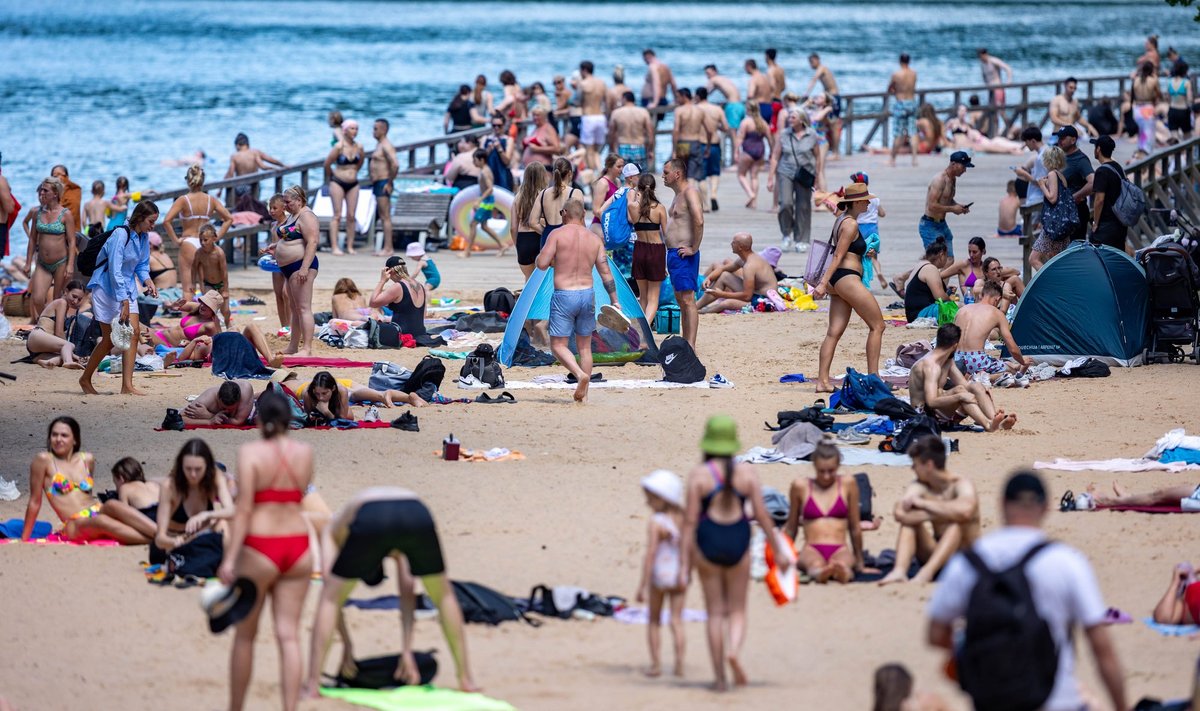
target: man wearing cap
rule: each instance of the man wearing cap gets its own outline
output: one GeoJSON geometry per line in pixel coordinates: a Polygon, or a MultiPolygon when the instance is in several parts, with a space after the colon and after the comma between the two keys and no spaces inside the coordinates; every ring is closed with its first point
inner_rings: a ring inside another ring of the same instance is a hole
{"type": "Polygon", "coordinates": [[[963,175],[967,168],[974,167],[969,155],[963,151],[955,151],[950,158],[949,165],[935,176],[928,189],[924,214],[919,221],[919,233],[924,247],[928,248],[938,237],[942,237],[946,243],[949,256],[953,256],[953,235],[946,220],[946,214],[966,215],[971,206],[959,204],[955,200],[956,184],[957,178],[963,175]]]}
{"type": "Polygon", "coordinates": [[[1092,192],[1093,168],[1085,153],[1077,146],[1079,135],[1074,126],[1065,126],[1056,133],[1057,144],[1064,152],[1066,159],[1066,166],[1061,170],[1076,203],[1079,216],[1079,221],[1071,240],[1085,240],[1091,220],[1086,199],[1092,192]]]}
{"type": "Polygon", "coordinates": [[[732,237],[731,248],[735,257],[712,265],[701,284],[705,295],[696,303],[700,313],[718,313],[729,310],[739,310],[748,304],[755,308],[761,303],[769,303],[768,295],[776,290],[778,284],[773,267],[764,257],[753,251],[753,237],[748,232],[739,232],[732,237]]]}
{"type": "Polygon", "coordinates": [[[1107,609],[1090,564],[1082,553],[1062,543],[1049,541],[1040,527],[1048,510],[1046,490],[1040,478],[1032,472],[1018,472],[1009,478],[1004,489],[1002,507],[1004,527],[980,538],[971,548],[969,554],[960,553],[952,558],[943,571],[928,607],[928,640],[931,645],[954,652],[954,625],[968,616],[971,597],[982,566],[991,571],[1004,571],[1026,559],[1024,569],[1037,615],[1046,622],[1057,647],[1057,667],[1052,690],[1042,708],[1048,711],[1077,710],[1091,706],[1081,696],[1075,674],[1075,648],[1072,637],[1075,626],[1082,626],[1112,708],[1127,709],[1122,668],[1107,629],[1107,609]]]}
{"type": "Polygon", "coordinates": [[[1092,242],[1107,245],[1125,252],[1128,229],[1116,216],[1113,211],[1113,206],[1121,193],[1125,170],[1111,157],[1116,145],[1114,141],[1109,135],[1091,139],[1091,143],[1095,146],[1094,157],[1100,164],[1093,176],[1093,203],[1092,242]]]}
{"type": "Polygon", "coordinates": [[[622,96],[622,105],[611,112],[608,129],[608,139],[610,151],[614,151],[625,160],[627,169],[632,165],[642,169],[650,168],[654,153],[654,144],[655,138],[654,123],[648,110],[637,105],[633,91],[625,91],[622,96]]]}

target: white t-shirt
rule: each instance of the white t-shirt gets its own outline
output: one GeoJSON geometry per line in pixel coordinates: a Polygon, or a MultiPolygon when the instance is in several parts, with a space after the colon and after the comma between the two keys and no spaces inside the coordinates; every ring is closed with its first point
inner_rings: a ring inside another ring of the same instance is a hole
{"type": "MultiPolygon", "coordinates": [[[[1075,624],[1088,628],[1103,623],[1107,609],[1089,563],[1082,553],[1064,544],[1054,543],[1040,552],[1025,568],[1034,602],[1040,615],[1047,621],[1058,647],[1058,668],[1052,693],[1044,707],[1045,711],[1077,711],[1083,703],[1074,674],[1075,660],[1071,633],[1075,624]]],[[[956,554],[943,571],[928,607],[928,615],[933,620],[948,624],[965,617],[968,601],[976,581],[975,570],[962,554],[956,554]]],[[[1027,551],[1046,537],[1040,529],[1025,527],[1006,527],[980,538],[973,548],[990,570],[1002,570],[1016,564],[1027,551]]]]}
{"type": "Polygon", "coordinates": [[[873,198],[868,201],[867,209],[856,218],[857,224],[877,224],[879,219],[878,210],[880,202],[878,198],[873,198]]]}
{"type": "Polygon", "coordinates": [[[1036,181],[1049,175],[1049,171],[1045,166],[1043,160],[1045,151],[1048,149],[1048,145],[1043,145],[1033,162],[1032,170],[1030,172],[1034,179],[1028,185],[1026,198],[1024,204],[1027,207],[1035,205],[1040,205],[1044,200],[1044,196],[1036,181]]]}

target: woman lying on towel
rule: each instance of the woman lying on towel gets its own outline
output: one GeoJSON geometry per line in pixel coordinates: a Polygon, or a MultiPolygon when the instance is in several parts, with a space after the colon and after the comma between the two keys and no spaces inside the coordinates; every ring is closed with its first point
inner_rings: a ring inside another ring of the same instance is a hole
{"type": "Polygon", "coordinates": [[[43,492],[64,526],[60,532],[67,540],[82,542],[97,539],[111,539],[127,545],[145,545],[150,539],[129,522],[101,511],[101,504],[94,495],[93,476],[95,461],[92,455],[81,451],[80,429],[76,420],[65,415],[53,419],[48,429],[47,451],[36,454],[30,467],[30,498],[25,515],[22,540],[29,541],[43,501],[43,492]]]}
{"type": "Polygon", "coordinates": [[[301,404],[305,412],[318,414],[328,419],[354,419],[351,410],[351,402],[361,402],[379,404],[390,407],[398,403],[419,407],[424,406],[426,402],[414,393],[407,393],[397,390],[388,390],[382,393],[373,389],[357,387],[348,379],[335,379],[329,371],[320,371],[316,375],[310,383],[299,386],[297,393],[301,399],[301,404]]]}
{"type": "Polygon", "coordinates": [[[794,541],[801,526],[804,532],[804,546],[799,552],[797,562],[798,568],[822,584],[832,579],[842,583],[849,583],[864,568],[858,485],[853,477],[839,475],[841,456],[835,445],[823,442],[818,444],[811,457],[815,478],[798,478],[791,484],[789,513],[784,532],[794,541]],[[847,535],[851,544],[850,549],[846,545],[847,535]]]}
{"type": "Polygon", "coordinates": [[[226,484],[226,477],[218,475],[215,459],[208,445],[200,438],[187,441],[177,455],[170,474],[161,484],[159,501],[156,511],[156,534],[150,549],[151,564],[164,562],[167,552],[184,547],[203,535],[215,533],[223,536],[227,534],[225,520],[234,516],[233,499],[226,484]]]}
{"type": "Polygon", "coordinates": [[[1168,589],[1154,610],[1153,617],[1154,621],[1161,624],[1182,625],[1200,624],[1200,579],[1191,565],[1187,563],[1180,563],[1174,568],[1168,589]]]}
{"type": "Polygon", "coordinates": [[[32,356],[35,363],[47,368],[60,367],[71,369],[83,369],[83,363],[74,354],[74,344],[64,339],[67,317],[76,315],[85,297],[84,284],[74,279],[67,283],[62,296],[49,302],[41,313],[29,335],[26,344],[28,353],[32,356]]]}

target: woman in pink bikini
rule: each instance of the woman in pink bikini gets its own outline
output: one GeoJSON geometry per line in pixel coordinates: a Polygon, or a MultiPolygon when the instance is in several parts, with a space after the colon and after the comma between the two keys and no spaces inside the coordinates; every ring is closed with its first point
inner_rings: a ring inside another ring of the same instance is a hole
{"type": "Polygon", "coordinates": [[[815,477],[810,479],[798,478],[791,484],[789,514],[784,531],[794,541],[799,529],[803,525],[804,546],[798,554],[797,567],[821,584],[833,579],[843,583],[849,582],[864,568],[858,487],[853,477],[844,477],[838,473],[841,458],[837,447],[829,442],[818,444],[811,458],[815,477]],[[852,549],[845,546],[848,532],[852,549]]]}
{"type": "Polygon", "coordinates": [[[218,291],[211,290],[194,301],[179,300],[170,306],[185,313],[178,325],[152,331],[150,342],[155,346],[161,345],[169,349],[183,349],[176,356],[178,360],[205,359],[211,350],[212,337],[221,332],[221,327],[216,315],[220,310],[224,299],[218,291]]]}

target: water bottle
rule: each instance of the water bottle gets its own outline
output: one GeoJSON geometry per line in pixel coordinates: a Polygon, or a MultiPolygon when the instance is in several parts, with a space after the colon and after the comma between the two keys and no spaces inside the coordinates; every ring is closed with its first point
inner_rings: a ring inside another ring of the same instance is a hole
{"type": "Polygon", "coordinates": [[[443,440],[443,459],[447,461],[458,461],[460,453],[460,443],[451,432],[447,438],[443,440]]]}

